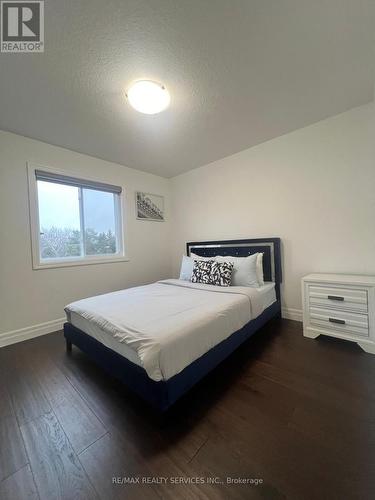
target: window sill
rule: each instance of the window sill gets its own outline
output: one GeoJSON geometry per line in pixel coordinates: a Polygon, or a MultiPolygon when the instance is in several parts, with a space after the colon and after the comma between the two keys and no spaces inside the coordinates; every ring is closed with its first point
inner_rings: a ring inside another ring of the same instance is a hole
{"type": "Polygon", "coordinates": [[[66,261],[62,261],[41,263],[33,263],[33,270],[51,269],[58,268],[71,267],[91,265],[104,264],[120,262],[128,262],[130,259],[124,256],[117,256],[119,257],[100,258],[86,259],[66,261]]]}

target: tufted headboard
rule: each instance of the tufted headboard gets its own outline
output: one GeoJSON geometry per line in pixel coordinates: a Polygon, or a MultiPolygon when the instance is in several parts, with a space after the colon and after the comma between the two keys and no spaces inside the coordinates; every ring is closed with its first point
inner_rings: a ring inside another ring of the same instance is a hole
{"type": "Polygon", "coordinates": [[[227,256],[225,255],[244,257],[259,252],[263,252],[263,263],[264,281],[271,281],[275,282],[278,299],[280,296],[280,284],[282,280],[281,255],[280,248],[280,238],[260,238],[258,239],[224,240],[220,241],[189,242],[186,244],[187,256],[192,252],[197,255],[208,257],[220,255],[227,256]]]}

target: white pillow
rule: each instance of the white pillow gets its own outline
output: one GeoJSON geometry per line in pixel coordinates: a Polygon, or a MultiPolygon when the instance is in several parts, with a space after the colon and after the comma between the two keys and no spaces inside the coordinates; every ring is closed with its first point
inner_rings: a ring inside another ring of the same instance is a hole
{"type": "Polygon", "coordinates": [[[191,252],[190,255],[193,260],[200,260],[204,261],[211,260],[216,260],[216,257],[214,256],[210,257],[206,257],[200,256],[191,252]]]}
{"type": "Polygon", "coordinates": [[[187,281],[191,281],[191,280],[193,269],[194,262],[192,258],[187,256],[183,255],[181,264],[180,275],[179,279],[182,280],[187,281]]]}
{"type": "Polygon", "coordinates": [[[231,286],[238,286],[259,287],[259,284],[257,274],[257,267],[258,253],[245,257],[223,256],[218,256],[214,259],[220,262],[233,262],[234,264],[232,276],[231,286]]]}
{"type": "Polygon", "coordinates": [[[258,253],[257,256],[256,268],[257,278],[259,285],[259,286],[263,286],[264,284],[263,261],[263,253],[258,253]]]}

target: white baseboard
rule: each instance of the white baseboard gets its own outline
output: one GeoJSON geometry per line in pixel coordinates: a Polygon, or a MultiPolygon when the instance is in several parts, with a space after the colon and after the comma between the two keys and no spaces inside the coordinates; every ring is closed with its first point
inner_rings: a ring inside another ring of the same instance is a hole
{"type": "Polygon", "coordinates": [[[3,333],[0,333],[0,347],[4,347],[22,341],[27,340],[59,330],[63,329],[63,325],[66,320],[65,318],[59,318],[59,319],[50,321],[43,323],[3,333]]]}
{"type": "Polygon", "coordinates": [[[290,308],[282,308],[282,316],[283,318],[301,322],[303,321],[303,315],[302,310],[298,309],[290,308]]]}

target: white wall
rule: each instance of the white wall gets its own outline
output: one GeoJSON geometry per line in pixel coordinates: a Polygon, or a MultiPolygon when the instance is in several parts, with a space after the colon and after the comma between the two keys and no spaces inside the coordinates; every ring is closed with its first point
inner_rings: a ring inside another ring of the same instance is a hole
{"type": "Polygon", "coordinates": [[[375,274],[375,114],[373,104],[369,104],[288,134],[172,179],[173,233],[173,273],[177,274],[181,256],[188,240],[244,238],[280,236],[283,244],[283,303],[285,316],[298,318],[301,307],[300,278],[307,273],[317,271],[375,274]]]}
{"type": "Polygon", "coordinates": [[[34,329],[29,327],[64,317],[63,308],[66,303],[85,297],[169,277],[170,273],[169,241],[170,223],[137,221],[135,217],[135,189],[165,195],[168,215],[169,181],[160,177],[138,171],[6,132],[0,132],[0,341],[0,345],[10,342],[10,336],[22,340],[23,336],[56,328],[57,323],[34,329]],[[126,224],[126,245],[130,262],[122,262],[54,269],[32,270],[26,161],[78,173],[82,178],[86,175],[102,181],[123,186],[126,192],[125,220],[126,224]]]}

